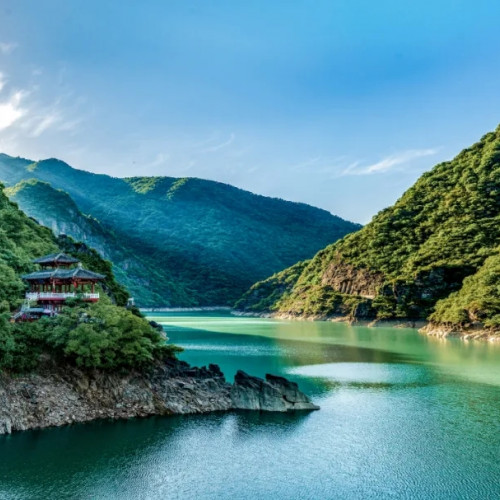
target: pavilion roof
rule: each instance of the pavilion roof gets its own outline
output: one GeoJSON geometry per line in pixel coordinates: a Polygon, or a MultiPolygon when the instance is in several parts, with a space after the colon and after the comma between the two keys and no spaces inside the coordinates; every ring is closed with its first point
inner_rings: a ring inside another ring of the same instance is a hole
{"type": "Polygon", "coordinates": [[[44,265],[45,264],[74,264],[79,262],[79,260],[67,255],[63,253],[53,253],[33,260],[33,263],[44,265]]]}
{"type": "Polygon", "coordinates": [[[78,267],[71,269],[63,269],[59,268],[51,270],[38,271],[22,276],[23,280],[32,281],[42,280],[42,281],[55,279],[70,280],[76,279],[85,280],[103,280],[106,276],[101,274],[78,267]]]}

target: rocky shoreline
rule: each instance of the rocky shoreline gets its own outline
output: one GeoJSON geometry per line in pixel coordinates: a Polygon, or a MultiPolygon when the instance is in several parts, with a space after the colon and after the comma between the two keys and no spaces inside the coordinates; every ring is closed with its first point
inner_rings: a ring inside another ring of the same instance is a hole
{"type": "Polygon", "coordinates": [[[139,308],[142,313],[155,312],[178,313],[193,312],[231,312],[232,308],[228,306],[211,306],[189,307],[163,307],[139,308]]]}
{"type": "Polygon", "coordinates": [[[428,323],[425,321],[418,321],[406,319],[390,320],[373,320],[358,319],[347,316],[333,315],[316,315],[300,316],[288,313],[275,313],[265,312],[259,313],[234,310],[230,313],[236,316],[249,317],[271,318],[285,320],[310,321],[324,321],[346,323],[357,326],[378,327],[409,328],[423,328],[428,323]]]}
{"type": "Polygon", "coordinates": [[[73,367],[59,367],[52,363],[48,363],[36,373],[12,376],[0,373],[0,434],[8,434],[12,432],[58,426],[101,419],[125,419],[158,415],[191,414],[235,410],[250,410],[283,412],[299,410],[319,410],[298,388],[297,384],[280,377],[266,375],[266,380],[250,376],[239,370],[233,384],[228,383],[217,364],[202,368],[192,367],[184,362],[172,359],[156,365],[148,374],[136,372],[120,374],[112,374],[98,371],[84,372],[73,367]]]}
{"type": "Polygon", "coordinates": [[[464,340],[476,340],[492,342],[500,342],[500,331],[486,328],[481,324],[472,325],[467,328],[456,328],[445,325],[438,325],[422,320],[411,320],[407,319],[393,320],[359,320],[344,316],[299,316],[286,313],[262,313],[239,311],[232,311],[231,314],[238,316],[270,318],[286,320],[343,322],[357,326],[366,326],[371,328],[380,327],[403,328],[413,328],[426,335],[442,338],[458,338],[464,340]]]}
{"type": "Polygon", "coordinates": [[[449,326],[429,323],[419,330],[421,333],[438,338],[459,338],[466,341],[471,340],[477,340],[491,342],[500,342],[500,331],[486,328],[482,324],[472,325],[466,328],[456,328],[449,326]]]}

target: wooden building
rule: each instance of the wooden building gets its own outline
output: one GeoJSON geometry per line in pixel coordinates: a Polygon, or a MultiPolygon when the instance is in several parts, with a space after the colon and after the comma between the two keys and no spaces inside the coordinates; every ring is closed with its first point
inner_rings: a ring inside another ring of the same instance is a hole
{"type": "Polygon", "coordinates": [[[34,260],[42,269],[21,277],[29,283],[29,290],[26,294],[24,307],[13,317],[17,321],[28,321],[36,319],[42,316],[52,316],[58,313],[68,298],[78,298],[87,302],[98,302],[99,294],[95,289],[96,284],[103,280],[106,276],[83,268],[78,260],[62,253],[46,255],[34,260]],[[35,301],[37,306],[31,307],[35,301]]]}

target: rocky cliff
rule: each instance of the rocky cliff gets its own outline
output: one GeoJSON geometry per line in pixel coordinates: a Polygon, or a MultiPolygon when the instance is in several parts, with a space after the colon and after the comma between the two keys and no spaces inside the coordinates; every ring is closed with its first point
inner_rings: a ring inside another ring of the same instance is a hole
{"type": "Polygon", "coordinates": [[[36,373],[13,377],[4,374],[0,376],[0,434],[24,430],[58,426],[101,419],[123,419],[156,415],[189,414],[238,409],[286,412],[296,410],[311,410],[318,409],[298,388],[296,384],[283,378],[267,375],[265,380],[238,371],[234,384],[228,383],[217,365],[199,368],[177,360],[168,360],[146,373],[111,374],[98,371],[84,372],[72,367],[61,368],[49,363],[36,373]]]}
{"type": "Polygon", "coordinates": [[[327,266],[321,277],[321,286],[329,286],[334,290],[340,293],[359,296],[373,299],[377,294],[384,281],[384,277],[382,273],[373,272],[365,268],[358,268],[342,260],[342,256],[338,255],[327,266]]]}

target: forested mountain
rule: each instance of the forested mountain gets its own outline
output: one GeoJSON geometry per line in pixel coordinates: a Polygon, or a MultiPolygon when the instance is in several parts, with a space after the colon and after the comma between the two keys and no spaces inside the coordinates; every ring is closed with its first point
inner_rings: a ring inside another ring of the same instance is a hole
{"type": "Polygon", "coordinates": [[[76,257],[87,267],[106,276],[103,286],[112,296],[119,305],[125,305],[128,297],[126,290],[115,281],[110,263],[101,258],[97,252],[84,244],[75,241],[70,238],[56,238],[52,231],[32,220],[19,210],[16,204],[10,201],[0,189],[0,313],[11,311],[20,305],[23,299],[26,286],[21,279],[20,276],[34,270],[32,260],[43,255],[61,251],[69,253],[76,257]]]}
{"type": "Polygon", "coordinates": [[[53,363],[63,366],[73,365],[81,369],[100,369],[114,371],[150,367],[154,360],[172,356],[177,349],[165,343],[165,338],[133,309],[129,310],[121,306],[127,302],[128,295],[125,289],[114,280],[110,262],[103,260],[95,250],[68,237],[57,238],[50,229],[42,226],[25,215],[0,189],[0,375],[33,371],[53,363]],[[72,302],[68,299],[61,313],[54,317],[46,317],[34,322],[11,323],[12,313],[23,303],[26,287],[20,276],[36,269],[32,260],[43,255],[62,251],[76,257],[85,267],[105,275],[105,279],[99,286],[106,294],[101,293],[100,301],[95,304],[81,303],[77,297],[72,302]]]}
{"type": "Polygon", "coordinates": [[[54,159],[35,162],[0,154],[0,180],[10,187],[7,192],[26,213],[59,233],[64,232],[92,245],[113,262],[117,279],[127,287],[141,306],[175,305],[184,306],[231,304],[253,283],[302,259],[311,257],[321,248],[360,227],[314,207],[256,195],[225,184],[193,178],[143,177],[120,179],[74,169],[65,163],[54,159]]]}
{"type": "Polygon", "coordinates": [[[452,161],[441,163],[425,174],[391,207],[382,211],[365,227],[320,251],[313,259],[300,263],[253,286],[238,303],[238,308],[249,311],[273,311],[303,316],[343,315],[355,318],[427,318],[430,314],[433,321],[453,325],[481,322],[489,326],[500,326],[500,126],[471,147],[464,150],[452,161]]]}

